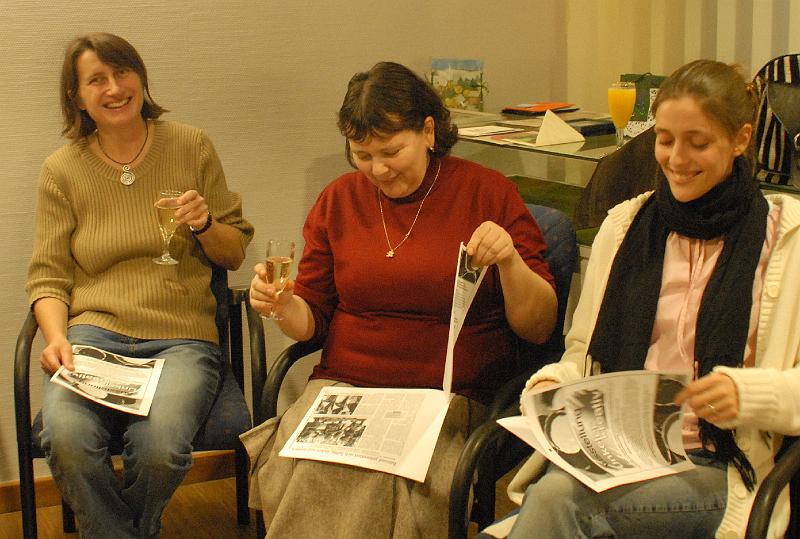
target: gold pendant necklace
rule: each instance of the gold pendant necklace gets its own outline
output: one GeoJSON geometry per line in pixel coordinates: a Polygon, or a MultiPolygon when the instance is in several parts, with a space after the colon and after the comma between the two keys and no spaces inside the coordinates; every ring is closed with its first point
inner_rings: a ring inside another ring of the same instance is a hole
{"type": "Polygon", "coordinates": [[[95,132],[97,139],[99,148],[105,157],[117,164],[122,165],[122,169],[123,171],[120,177],[120,181],[123,185],[128,186],[134,183],[136,177],[131,168],[130,164],[134,162],[138,159],[145,147],[149,136],[149,126],[147,121],[145,119],[146,135],[143,143],[135,157],[127,163],[117,161],[108,155],[103,148],[100,136],[98,131],[95,132]]]}
{"type": "Polygon", "coordinates": [[[441,160],[439,160],[435,177],[429,188],[423,198],[420,204],[415,216],[409,229],[399,243],[393,247],[390,242],[384,216],[384,212],[382,207],[381,194],[380,188],[378,188],[378,195],[381,218],[387,244],[389,248],[385,255],[386,258],[393,258],[397,250],[408,238],[416,223],[426,199],[432,190],[438,178],[441,167],[441,160]]]}

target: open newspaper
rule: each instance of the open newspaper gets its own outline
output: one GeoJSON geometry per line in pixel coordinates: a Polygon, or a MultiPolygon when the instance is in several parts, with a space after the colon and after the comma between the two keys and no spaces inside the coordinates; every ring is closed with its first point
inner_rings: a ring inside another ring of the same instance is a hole
{"type": "Polygon", "coordinates": [[[426,389],[366,388],[332,386],[323,388],[297,428],[278,454],[283,457],[300,458],[333,462],[378,470],[424,482],[433,452],[452,397],[451,389],[454,345],[476,292],[485,274],[486,268],[472,268],[462,243],[457,264],[442,390],[426,389]]]}
{"type": "Polygon", "coordinates": [[[61,365],[51,378],[51,382],[61,385],[92,401],[121,411],[143,416],[148,415],[149,411],[163,367],[164,359],[141,359],[126,357],[93,347],[84,345],[73,345],[73,359],[75,370],[71,372],[61,365]]]}
{"type": "Polygon", "coordinates": [[[498,420],[500,424],[521,438],[551,461],[597,492],[617,486],[671,474],[695,468],[684,451],[682,435],[683,415],[682,408],[674,403],[675,396],[689,381],[689,375],[649,371],[626,371],[589,377],[570,383],[550,387],[542,392],[524,394],[522,404],[525,415],[498,420]]]}

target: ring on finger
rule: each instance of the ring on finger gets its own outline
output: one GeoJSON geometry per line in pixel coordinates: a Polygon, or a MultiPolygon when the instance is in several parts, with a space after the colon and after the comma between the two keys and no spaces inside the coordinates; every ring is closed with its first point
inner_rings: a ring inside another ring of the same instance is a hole
{"type": "Polygon", "coordinates": [[[710,403],[706,403],[706,407],[707,407],[711,410],[712,414],[717,414],[717,409],[710,403]]]}

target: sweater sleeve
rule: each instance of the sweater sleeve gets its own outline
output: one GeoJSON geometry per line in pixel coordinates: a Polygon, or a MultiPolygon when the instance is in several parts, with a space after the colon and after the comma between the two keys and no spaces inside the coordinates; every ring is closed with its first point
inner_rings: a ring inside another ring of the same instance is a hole
{"type": "Polygon", "coordinates": [[[239,230],[241,246],[244,253],[254,234],[254,226],[242,216],[242,199],[239,193],[229,191],[221,162],[212,142],[205,132],[201,132],[200,147],[199,175],[198,182],[201,193],[204,197],[214,218],[219,222],[233,227],[239,230]]]}
{"type": "Polygon", "coordinates": [[[74,279],[75,261],[71,253],[70,241],[76,226],[76,217],[67,198],[46,163],[41,170],[38,188],[36,217],[32,258],[29,265],[26,289],[31,306],[38,299],[46,297],[55,297],[70,306],[74,279]]]}
{"type": "Polygon", "coordinates": [[[304,299],[311,310],[315,325],[315,331],[310,341],[319,341],[326,336],[339,299],[334,277],[334,261],[332,249],[328,237],[328,221],[327,217],[332,201],[328,195],[330,188],[325,188],[308,214],[303,231],[305,247],[298,269],[294,292],[304,299]]]}
{"type": "Polygon", "coordinates": [[[800,415],[796,414],[800,407],[800,365],[784,371],[770,368],[734,368],[719,366],[712,370],[729,376],[735,383],[739,398],[739,414],[733,421],[717,424],[721,428],[731,429],[744,425],[762,430],[795,436],[800,435],[800,415]]]}

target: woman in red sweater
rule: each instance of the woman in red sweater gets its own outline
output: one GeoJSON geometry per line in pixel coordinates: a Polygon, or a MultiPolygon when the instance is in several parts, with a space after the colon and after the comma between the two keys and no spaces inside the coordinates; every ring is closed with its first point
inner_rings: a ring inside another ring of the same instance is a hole
{"type": "Polygon", "coordinates": [[[251,285],[251,305],[261,313],[280,313],[279,328],[288,336],[299,341],[315,340],[323,346],[322,359],[303,395],[276,423],[272,446],[257,485],[268,524],[268,537],[358,536],[381,537],[441,537],[447,535],[447,506],[451,476],[465,439],[483,416],[483,407],[500,384],[530,364],[525,342],[546,342],[556,322],[556,301],[552,278],[542,257],[545,247],[541,233],[512,182],[497,172],[448,155],[458,135],[440,98],[426,82],[400,64],[384,62],[352,77],[337,122],[346,142],[346,158],[358,170],[337,178],[323,190],[309,214],[304,229],[305,248],[295,281],[289,281],[279,295],[267,281],[264,265],[258,264],[251,285]],[[380,472],[313,461],[282,458],[276,455],[324,385],[341,384],[369,387],[442,388],[456,265],[461,241],[465,243],[473,265],[490,267],[473,301],[454,349],[453,398],[424,484],[380,472]]]}

